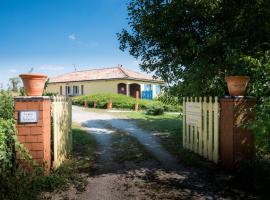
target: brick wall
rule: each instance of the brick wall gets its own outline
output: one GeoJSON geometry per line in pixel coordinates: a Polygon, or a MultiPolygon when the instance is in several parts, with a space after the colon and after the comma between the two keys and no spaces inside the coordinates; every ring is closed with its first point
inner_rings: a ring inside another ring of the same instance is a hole
{"type": "Polygon", "coordinates": [[[51,103],[49,97],[15,97],[15,113],[17,133],[18,140],[28,149],[34,160],[36,160],[40,165],[44,166],[45,170],[49,170],[51,166],[51,152],[50,143],[51,139],[50,110],[51,103]],[[24,124],[20,124],[18,120],[20,111],[39,111],[39,116],[38,123],[24,124]]]}

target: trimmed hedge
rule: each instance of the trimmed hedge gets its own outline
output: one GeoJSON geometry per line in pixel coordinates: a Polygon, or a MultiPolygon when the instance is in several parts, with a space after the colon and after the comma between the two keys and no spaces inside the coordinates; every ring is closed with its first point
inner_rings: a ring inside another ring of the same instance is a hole
{"type": "MultiPolygon", "coordinates": [[[[77,96],[72,98],[72,101],[74,105],[78,105],[83,106],[85,101],[86,101],[89,107],[93,107],[95,101],[97,104],[97,108],[106,108],[107,103],[111,100],[113,104],[113,108],[124,109],[133,109],[135,104],[137,100],[135,98],[120,94],[95,94],[91,95],[77,96]]],[[[180,106],[171,105],[165,104],[160,101],[154,100],[145,100],[139,99],[138,101],[140,109],[145,110],[150,107],[154,107],[163,108],[165,112],[166,111],[178,112],[181,110],[180,106]]]]}
{"type": "Polygon", "coordinates": [[[155,106],[149,106],[151,107],[147,107],[146,112],[147,115],[155,115],[153,116],[157,115],[161,115],[164,114],[164,108],[163,107],[155,106]]]}

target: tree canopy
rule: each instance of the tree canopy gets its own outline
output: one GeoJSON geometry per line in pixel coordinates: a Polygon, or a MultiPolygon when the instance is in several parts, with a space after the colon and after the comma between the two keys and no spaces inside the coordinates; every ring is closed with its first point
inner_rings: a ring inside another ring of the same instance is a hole
{"type": "Polygon", "coordinates": [[[224,95],[226,91],[226,87],[224,79],[225,75],[249,75],[251,79],[248,90],[248,94],[258,96],[269,96],[270,66],[270,0],[171,0],[132,0],[128,6],[128,12],[129,28],[121,31],[118,35],[121,50],[129,50],[130,54],[141,61],[140,65],[143,70],[150,72],[155,72],[156,75],[162,78],[173,86],[179,94],[186,95],[224,95]]]}

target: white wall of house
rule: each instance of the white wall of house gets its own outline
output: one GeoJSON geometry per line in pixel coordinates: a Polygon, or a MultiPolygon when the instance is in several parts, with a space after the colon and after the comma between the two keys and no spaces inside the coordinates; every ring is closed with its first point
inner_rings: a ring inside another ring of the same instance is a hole
{"type": "MultiPolygon", "coordinates": [[[[151,90],[153,91],[153,98],[155,98],[158,94],[156,90],[156,85],[159,83],[154,83],[141,81],[123,80],[98,80],[96,81],[88,81],[78,82],[58,83],[51,83],[48,85],[47,92],[58,93],[56,94],[63,95],[71,95],[73,96],[87,94],[108,93],[118,93],[118,84],[120,83],[124,83],[128,85],[135,83],[140,85],[141,87],[141,92],[145,90],[145,84],[146,84],[150,85],[151,83],[151,90]]],[[[146,88],[149,90],[150,88],[146,88]]]]}

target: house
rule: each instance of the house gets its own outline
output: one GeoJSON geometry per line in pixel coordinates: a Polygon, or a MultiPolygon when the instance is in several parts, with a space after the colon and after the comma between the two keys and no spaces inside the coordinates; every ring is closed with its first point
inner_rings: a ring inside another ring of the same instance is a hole
{"type": "Polygon", "coordinates": [[[150,76],[124,68],[122,65],[117,65],[119,66],[108,68],[94,69],[82,71],[76,71],[58,76],[50,79],[47,89],[47,92],[56,93],[60,95],[64,95],[73,96],[89,94],[106,93],[116,93],[136,97],[136,91],[139,98],[146,99],[152,99],[159,95],[161,91],[160,87],[165,82],[159,79],[154,79],[150,76]]]}

